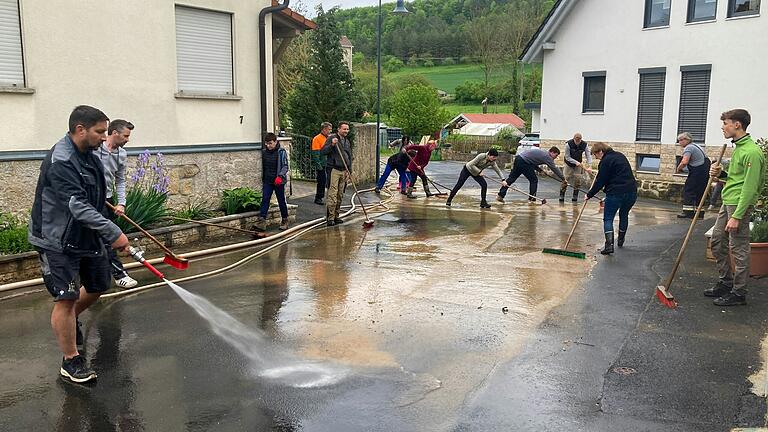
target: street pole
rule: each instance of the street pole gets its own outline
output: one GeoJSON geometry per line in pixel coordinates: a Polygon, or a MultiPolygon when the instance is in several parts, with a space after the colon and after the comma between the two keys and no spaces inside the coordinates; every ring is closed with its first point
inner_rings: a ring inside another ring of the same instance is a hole
{"type": "Polygon", "coordinates": [[[375,181],[378,181],[380,176],[380,142],[381,138],[380,129],[380,121],[381,115],[380,111],[381,89],[381,22],[382,18],[381,7],[381,0],[379,0],[378,5],[377,32],[377,90],[376,113],[376,134],[375,165],[375,181]]]}

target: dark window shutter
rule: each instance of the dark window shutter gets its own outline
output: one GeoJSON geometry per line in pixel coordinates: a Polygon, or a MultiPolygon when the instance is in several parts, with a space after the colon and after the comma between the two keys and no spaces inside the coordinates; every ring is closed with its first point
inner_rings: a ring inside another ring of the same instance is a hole
{"type": "Polygon", "coordinates": [[[678,125],[678,134],[684,132],[689,132],[692,136],[695,143],[703,143],[705,140],[708,109],[708,104],[711,70],[694,70],[692,71],[683,71],[682,76],[680,106],[678,125]]]}
{"type": "Polygon", "coordinates": [[[660,141],[661,137],[663,114],[665,82],[666,73],[640,73],[639,98],[637,120],[636,140],[641,141],[660,141]]]}

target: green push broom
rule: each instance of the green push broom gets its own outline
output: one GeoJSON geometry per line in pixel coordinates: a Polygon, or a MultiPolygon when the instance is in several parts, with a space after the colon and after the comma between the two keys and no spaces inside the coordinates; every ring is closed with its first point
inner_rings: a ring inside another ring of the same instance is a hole
{"type": "MultiPolygon", "coordinates": [[[[574,223],[565,244],[562,249],[558,249],[548,248],[543,249],[543,253],[553,254],[577,258],[586,259],[586,254],[583,252],[578,252],[568,251],[567,249],[573,236],[584,211],[588,202],[585,198],[584,202],[574,223]]],[[[597,177],[597,176],[595,176],[592,182],[593,187],[597,177]]]]}

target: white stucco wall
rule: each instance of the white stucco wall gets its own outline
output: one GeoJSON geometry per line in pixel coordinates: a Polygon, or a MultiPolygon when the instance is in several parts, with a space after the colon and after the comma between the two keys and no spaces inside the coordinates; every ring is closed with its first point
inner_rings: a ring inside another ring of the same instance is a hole
{"type": "Polygon", "coordinates": [[[672,0],[669,28],[643,29],[644,1],[580,0],[551,39],[556,42],[554,50],[544,52],[544,67],[541,118],[542,139],[568,140],[575,131],[582,131],[586,140],[630,143],[635,141],[639,78],[638,68],[666,67],[666,78],[662,143],[675,143],[677,130],[681,75],[680,67],[685,65],[712,64],[706,139],[707,145],[720,145],[723,141],[719,118],[721,112],[733,108],[745,108],[752,114],[753,122],[749,129],[755,137],[768,135],[768,93],[765,78],[768,61],[764,54],[768,41],[768,17],[727,19],[727,0],[718,0],[716,21],[692,24],[686,24],[688,0],[672,0]],[[582,114],[583,84],[582,71],[606,71],[605,114],[582,114]]]}
{"type": "MultiPolygon", "coordinates": [[[[236,0],[186,0],[177,4],[233,13],[235,90],[242,100],[181,99],[174,96],[177,91],[174,1],[134,0],[130,2],[107,2],[92,0],[68,0],[52,3],[34,0],[20,0],[27,86],[34,89],[34,94],[0,93],[0,151],[47,149],[65,133],[69,114],[75,105],[88,104],[101,109],[111,118],[125,118],[137,125],[132,141],[143,146],[216,143],[260,142],[258,40],[258,12],[271,3],[266,0],[244,2],[236,0]]],[[[271,54],[271,19],[267,24],[267,52],[271,54]]],[[[270,101],[267,106],[270,111],[273,105],[270,101]]]]}

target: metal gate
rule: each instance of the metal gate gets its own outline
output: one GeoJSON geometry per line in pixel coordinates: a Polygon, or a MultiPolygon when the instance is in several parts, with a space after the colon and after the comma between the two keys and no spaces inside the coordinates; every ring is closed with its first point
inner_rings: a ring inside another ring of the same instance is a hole
{"type": "Polygon", "coordinates": [[[305,180],[316,180],[316,168],[313,163],[311,149],[311,137],[295,134],[290,134],[292,142],[290,157],[290,168],[291,178],[305,180]]]}

